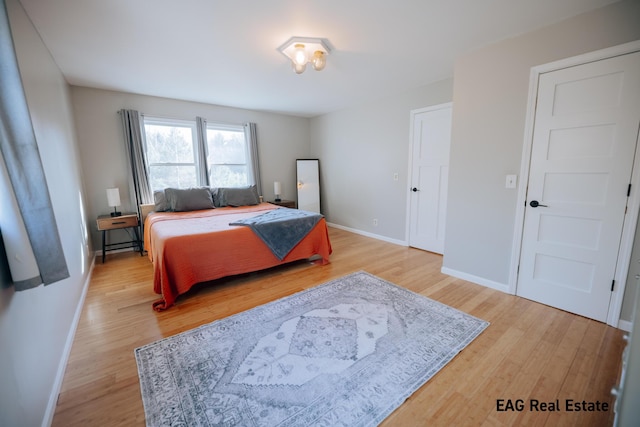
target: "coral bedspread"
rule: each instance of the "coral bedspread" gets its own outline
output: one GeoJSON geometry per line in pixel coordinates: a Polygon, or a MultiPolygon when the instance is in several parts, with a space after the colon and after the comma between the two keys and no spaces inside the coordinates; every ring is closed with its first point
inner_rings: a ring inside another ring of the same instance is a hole
{"type": "Polygon", "coordinates": [[[161,299],[153,303],[154,310],[161,311],[173,305],[178,295],[185,293],[195,284],[227,276],[251,272],[318,255],[322,264],[327,264],[332,251],[328,235],[326,223],[323,217],[299,244],[295,246],[284,259],[279,260],[266,245],[250,228],[241,226],[230,226],[229,223],[254,216],[279,207],[268,203],[262,203],[258,205],[233,208],[229,207],[187,212],[154,212],[147,217],[144,226],[144,245],[154,266],[154,292],[163,295],[161,299]]]}

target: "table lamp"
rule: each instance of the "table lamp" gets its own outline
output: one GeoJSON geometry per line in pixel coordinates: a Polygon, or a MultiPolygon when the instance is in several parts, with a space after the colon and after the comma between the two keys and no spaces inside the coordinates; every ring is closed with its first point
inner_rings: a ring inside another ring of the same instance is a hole
{"type": "Polygon", "coordinates": [[[110,188],[106,190],[107,194],[108,205],[114,208],[114,212],[110,213],[112,217],[121,216],[121,212],[118,212],[116,208],[121,205],[120,204],[120,200],[119,189],[117,188],[110,188]]]}
{"type": "Polygon", "coordinates": [[[275,180],[274,185],[274,186],[275,201],[280,203],[281,199],[280,197],[282,189],[281,182],[275,180]]]}

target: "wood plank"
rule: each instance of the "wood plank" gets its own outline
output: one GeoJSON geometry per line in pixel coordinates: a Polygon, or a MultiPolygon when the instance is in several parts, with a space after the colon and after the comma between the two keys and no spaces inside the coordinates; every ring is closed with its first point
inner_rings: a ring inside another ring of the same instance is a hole
{"type": "Polygon", "coordinates": [[[533,412],[528,410],[497,412],[497,399],[579,400],[612,402],[609,392],[617,380],[623,347],[622,332],[609,326],[530,301],[442,274],[440,255],[392,244],[330,227],[330,236],[334,252],[329,265],[319,266],[306,261],[199,285],[178,300],[174,307],[160,314],[152,310],[151,303],[157,298],[152,289],[153,269],[147,258],[135,253],[108,254],[106,263],[95,266],[64,379],[52,426],[108,425],[113,426],[144,426],[144,416],[134,355],[134,348],[289,295],[356,271],[362,270],[488,321],[492,324],[472,343],[383,422],[381,426],[464,425],[506,426],[511,425],[612,425],[613,411],[601,413],[533,412]]]}

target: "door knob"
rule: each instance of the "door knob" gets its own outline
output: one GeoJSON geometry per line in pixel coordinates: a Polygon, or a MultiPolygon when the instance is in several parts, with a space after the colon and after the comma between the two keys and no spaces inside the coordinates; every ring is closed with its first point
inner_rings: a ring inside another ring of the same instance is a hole
{"type": "Polygon", "coordinates": [[[537,200],[533,200],[530,202],[530,206],[534,208],[541,207],[549,207],[546,205],[540,204],[537,200]]]}
{"type": "Polygon", "coordinates": [[[414,192],[418,192],[420,190],[415,187],[414,187],[410,190],[414,192]]]}

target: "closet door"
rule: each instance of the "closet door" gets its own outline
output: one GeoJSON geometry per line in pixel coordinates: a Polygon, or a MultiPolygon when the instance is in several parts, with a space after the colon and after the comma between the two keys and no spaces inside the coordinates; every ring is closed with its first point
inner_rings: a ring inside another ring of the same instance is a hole
{"type": "Polygon", "coordinates": [[[297,189],[298,209],[320,213],[320,192],[319,169],[319,159],[297,159],[297,189]]]}
{"type": "Polygon", "coordinates": [[[444,253],[446,211],[448,191],[448,178],[452,117],[452,102],[411,111],[411,182],[409,204],[409,246],[440,254],[444,253]]]}
{"type": "Polygon", "coordinates": [[[615,284],[621,246],[629,201],[640,119],[640,51],[541,74],[539,78],[533,133],[517,289],[517,295],[605,323],[609,314],[610,301],[615,284]]]}

